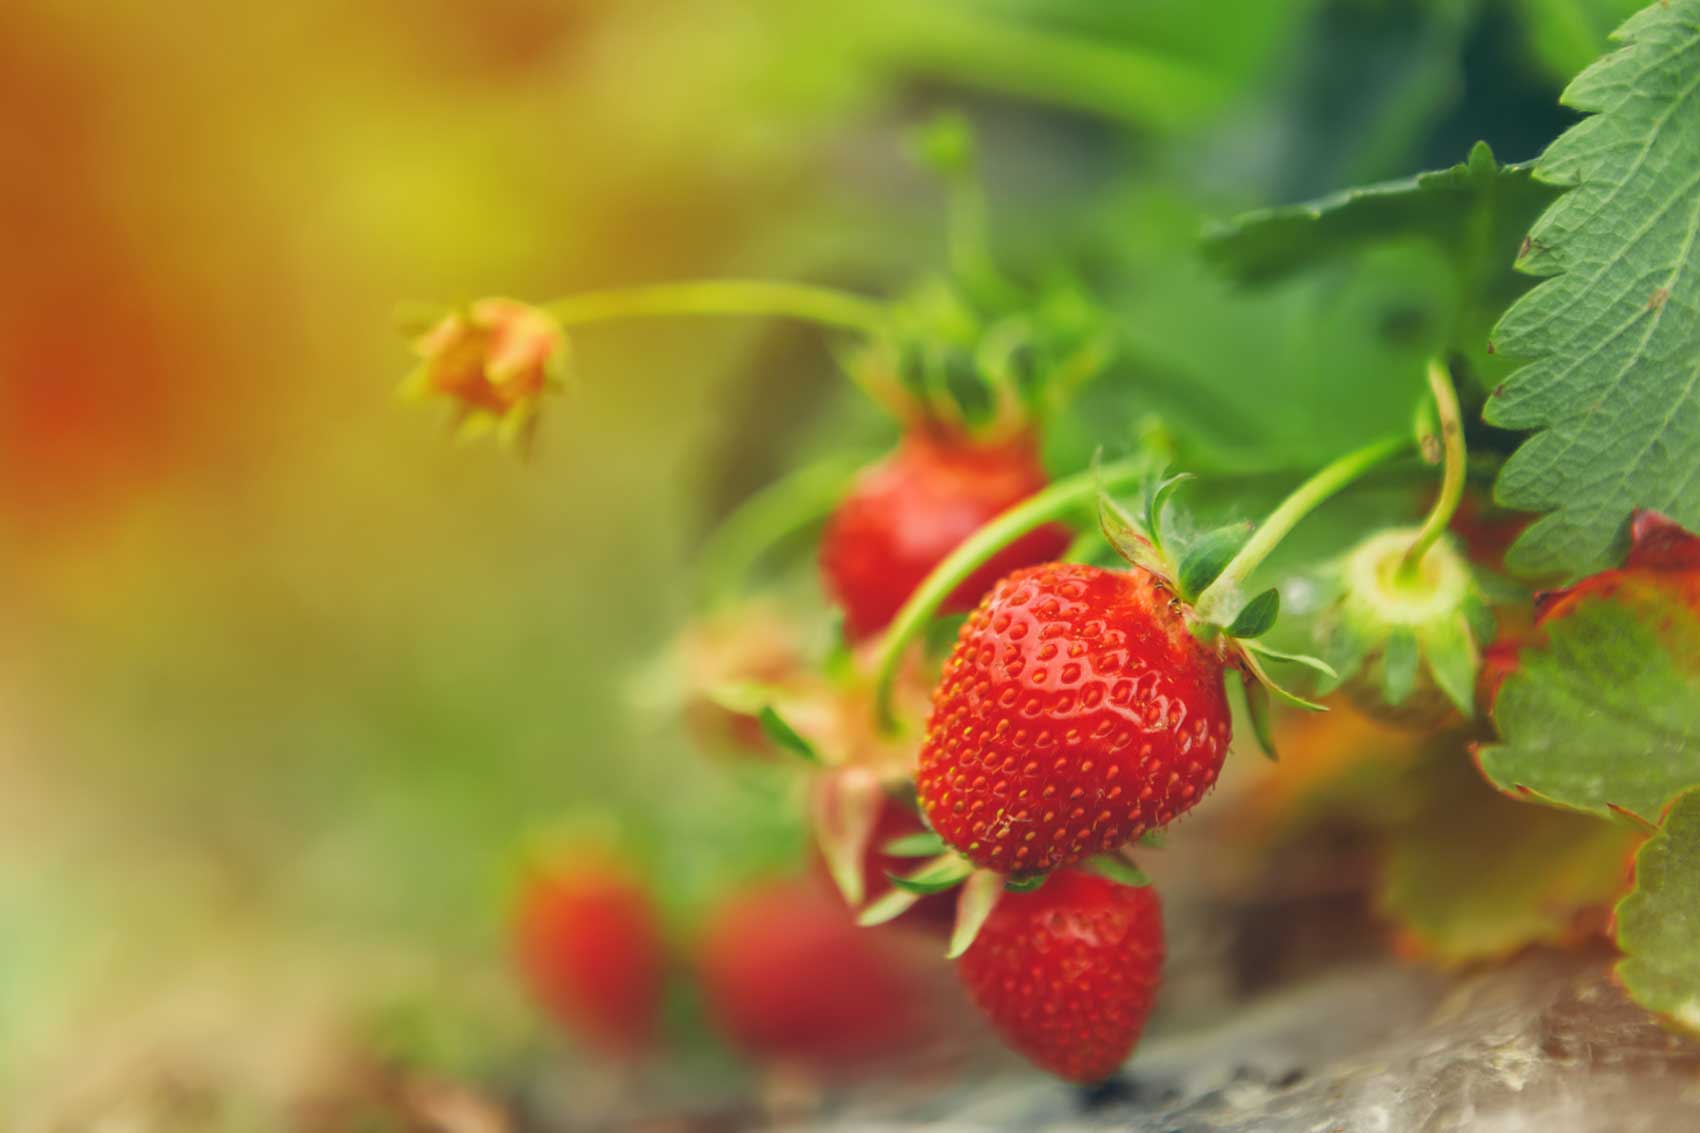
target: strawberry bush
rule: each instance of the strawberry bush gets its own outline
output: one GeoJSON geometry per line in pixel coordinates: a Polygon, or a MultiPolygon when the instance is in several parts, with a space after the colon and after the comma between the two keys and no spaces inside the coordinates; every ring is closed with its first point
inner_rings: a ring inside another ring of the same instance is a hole
{"type": "MultiPolygon", "coordinates": [[[[578,356],[602,323],[719,316],[814,326],[846,390],[820,422],[750,441],[792,466],[729,513],[678,576],[703,594],[656,682],[696,743],[737,768],[782,762],[838,902],[795,880],[738,897],[711,930],[702,976],[725,1029],[751,1057],[832,1067],[924,1041],[912,971],[883,951],[900,928],[952,963],[984,1023],[1045,1071],[1091,1084],[1126,1062],[1160,993],[1164,917],[1145,870],[1167,830],[1211,809],[1266,849],[1326,824],[1352,826],[1376,845],[1376,904],[1403,950],[1443,966],[1498,959],[1530,947],[1609,938],[1626,993],[1674,1028],[1700,1032],[1694,896],[1700,889],[1700,99],[1700,0],[1661,0],[1642,11],[1581,1],[1517,6],[1490,34],[1511,38],[1529,89],[1571,74],[1559,107],[1488,106],[1534,124],[1501,135],[1538,151],[1504,163],[1487,140],[1461,141],[1443,167],[1281,204],[1385,143],[1403,160],[1457,130],[1417,129],[1436,96],[1388,77],[1379,91],[1405,111],[1347,106],[1300,83],[1265,109],[1275,176],[1218,124],[1231,52],[1256,53],[1255,35],[1205,45],[1178,9],[1149,23],[1081,2],[1005,20],[894,10],[855,27],[906,66],[1052,106],[1127,131],[1138,152],[1039,240],[1014,240],[992,147],[955,112],[915,124],[908,147],[939,192],[940,253],[903,248],[908,278],[881,289],[783,278],[703,278],[403,312],[418,362],[406,392],[445,405],[462,435],[493,434],[546,476],[555,426],[589,385],[620,380],[578,356]],[[1147,86],[1112,81],[1125,33],[1171,47],[1147,86]],[[1266,185],[1261,208],[1216,212],[1219,152],[1228,174],[1266,185]],[[814,953],[849,983],[823,989],[814,953]]],[[[619,1054],[650,1040],[660,944],[639,892],[611,865],[600,879],[549,882],[521,923],[526,972],[551,1012],[619,1054]],[[579,891],[620,907],[617,919],[550,911],[579,891]]],[[[1471,5],[1409,5],[1410,52],[1454,50],[1471,5]]],[[[1329,35],[1351,44],[1360,12],[1341,4],[1329,35]]],[[[1287,6],[1240,4],[1247,29],[1287,6]]]]}

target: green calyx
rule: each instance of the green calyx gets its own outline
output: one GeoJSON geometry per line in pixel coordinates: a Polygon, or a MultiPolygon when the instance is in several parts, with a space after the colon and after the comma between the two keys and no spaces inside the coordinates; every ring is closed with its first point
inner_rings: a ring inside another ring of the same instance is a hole
{"type": "Polygon", "coordinates": [[[1416,718],[1443,713],[1448,703],[1467,718],[1474,714],[1474,687],[1479,664],[1479,642],[1492,634],[1494,620],[1471,567],[1448,538],[1437,539],[1413,562],[1408,553],[1422,535],[1421,528],[1398,528],[1374,534],[1342,557],[1332,572],[1341,596],[1324,619],[1325,651],[1348,695],[1373,713],[1385,707],[1416,718]]]}

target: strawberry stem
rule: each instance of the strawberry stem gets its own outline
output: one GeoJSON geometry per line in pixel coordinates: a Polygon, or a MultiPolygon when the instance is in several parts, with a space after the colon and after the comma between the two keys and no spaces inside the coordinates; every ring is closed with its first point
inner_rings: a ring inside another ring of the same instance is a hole
{"type": "Polygon", "coordinates": [[[948,596],[985,562],[1018,537],[1093,500],[1100,489],[1110,490],[1135,486],[1149,473],[1149,461],[1139,458],[1112,463],[1063,479],[1000,514],[972,535],[943,560],[914,591],[888,627],[880,643],[875,663],[875,711],[880,727],[888,732],[896,728],[891,702],[894,677],[907,645],[919,635],[948,596]]]}
{"type": "Polygon", "coordinates": [[[1412,440],[1403,436],[1383,439],[1338,458],[1305,481],[1276,508],[1214,580],[1195,599],[1194,614],[1201,623],[1227,625],[1243,603],[1240,591],[1251,574],[1306,515],[1359,477],[1411,448],[1412,440]]]}
{"type": "Polygon", "coordinates": [[[880,336],[889,328],[886,306],[861,296],[831,288],[792,282],[742,279],[711,279],[667,283],[584,293],[553,301],[544,308],[564,327],[621,319],[666,315],[738,315],[783,317],[880,336]]]}
{"type": "Polygon", "coordinates": [[[1444,455],[1443,479],[1440,493],[1417,536],[1405,554],[1400,567],[1400,577],[1408,582],[1414,577],[1425,553],[1446,530],[1462,498],[1467,468],[1467,456],[1461,410],[1449,368],[1436,358],[1428,363],[1427,378],[1438,420],[1440,441],[1444,455]]]}

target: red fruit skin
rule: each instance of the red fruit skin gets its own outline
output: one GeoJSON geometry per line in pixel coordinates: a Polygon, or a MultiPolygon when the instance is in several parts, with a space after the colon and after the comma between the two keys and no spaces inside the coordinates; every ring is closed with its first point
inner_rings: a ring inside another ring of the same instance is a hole
{"type": "Polygon", "coordinates": [[[560,1024],[583,1043],[611,1057],[633,1058],[645,1054],[653,1045],[663,990],[665,955],[659,920],[647,890],[617,869],[598,864],[532,878],[522,894],[513,926],[518,965],[529,990],[560,1024]]]}
{"type": "Polygon", "coordinates": [[[766,884],[735,896],[713,915],[702,940],[698,967],[710,1017],[736,1047],[751,1058],[803,1066],[824,1074],[845,1074],[880,1058],[898,1058],[925,1034],[923,975],[887,937],[857,927],[840,899],[801,879],[766,884]]]}
{"type": "Polygon", "coordinates": [[[1004,893],[969,950],[958,961],[958,974],[969,996],[1013,1048],[1038,1066],[1067,1080],[1090,1084],[1110,1076],[1127,1060],[1140,1035],[1158,989],[1164,952],[1160,902],[1151,887],[1133,888],[1077,871],[1060,871],[1035,892],[1004,893]]]}
{"type": "MultiPolygon", "coordinates": [[[[932,569],[968,537],[1000,513],[1045,487],[1048,481],[1030,436],[995,444],[977,444],[918,431],[907,434],[894,453],[863,471],[827,526],[819,552],[826,590],[844,611],[846,635],[854,642],[881,632],[932,569]]],[[[1048,523],[1010,543],[953,591],[940,610],[956,614],[971,609],[998,578],[1014,569],[1056,558],[1069,546],[1069,531],[1060,525],[1048,523]]]]}
{"type": "Polygon", "coordinates": [[[1164,582],[1147,570],[1111,571],[1084,565],[1052,563],[1017,572],[999,583],[964,624],[936,692],[917,775],[918,797],[931,825],[947,842],[977,865],[1013,875],[1044,871],[1119,847],[1150,829],[1160,828],[1197,803],[1216,781],[1232,732],[1220,652],[1189,634],[1180,605],[1164,582]]]}

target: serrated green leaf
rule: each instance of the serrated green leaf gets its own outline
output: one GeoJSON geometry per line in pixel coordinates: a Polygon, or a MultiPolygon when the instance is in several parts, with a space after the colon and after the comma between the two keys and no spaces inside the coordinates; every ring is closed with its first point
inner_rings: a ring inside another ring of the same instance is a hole
{"type": "Polygon", "coordinates": [[[1563,95],[1564,103],[1592,115],[1555,140],[1536,165],[1540,179],[1575,187],[1550,207],[1533,228],[1521,266],[1534,275],[1550,276],[1508,310],[1492,334],[1500,352],[1529,362],[1496,389],[1484,412],[1489,424],[1537,432],[1503,466],[1495,497],[1508,506],[1551,513],[1531,526],[1510,549],[1506,562],[1519,573],[1582,575],[1614,564],[1626,546],[1625,524],[1634,507],[1655,508],[1691,528],[1700,522],[1700,297],[1700,7],[1700,0],[1672,0],[1648,7],[1614,34],[1631,45],[1606,56],[1576,78],[1563,95]]]}
{"type": "Polygon", "coordinates": [[[887,841],[881,848],[881,852],[890,857],[934,857],[946,851],[947,847],[940,835],[930,831],[922,831],[887,841]]]}
{"type": "Polygon", "coordinates": [[[1217,528],[1205,533],[1192,543],[1179,564],[1177,582],[1184,597],[1191,598],[1199,594],[1214,581],[1251,536],[1252,526],[1242,522],[1217,528]]]}
{"type": "Polygon", "coordinates": [[[1475,686],[1480,658],[1471,628],[1464,613],[1460,612],[1453,617],[1423,624],[1418,631],[1418,638],[1424,660],[1436,684],[1467,719],[1474,716],[1475,686]]]}
{"type": "Polygon", "coordinates": [[[1387,638],[1382,651],[1382,693],[1387,704],[1396,707],[1408,699],[1415,687],[1419,670],[1420,650],[1416,636],[1409,630],[1401,628],[1392,631],[1387,638]]]}
{"type": "Polygon", "coordinates": [[[1490,321],[1532,284],[1511,270],[1520,243],[1540,210],[1560,192],[1534,179],[1532,165],[1499,165],[1486,143],[1478,142],[1462,164],[1396,181],[1349,189],[1315,201],[1253,212],[1207,231],[1204,247],[1206,258],[1245,283],[1262,283],[1375,244],[1422,239],[1437,245],[1453,266],[1460,295],[1447,346],[1467,350],[1479,349],[1490,321]]]}
{"type": "Polygon", "coordinates": [[[1503,797],[1482,781],[1461,751],[1437,750],[1397,789],[1420,799],[1414,814],[1388,837],[1379,903],[1382,909],[1432,962],[1452,964],[1503,957],[1534,943],[1561,941],[1573,932],[1578,914],[1591,907],[1602,908],[1622,889],[1625,858],[1636,836],[1617,824],[1503,797]]]}
{"type": "Polygon", "coordinates": [[[1278,589],[1270,588],[1255,596],[1241,608],[1228,629],[1229,636],[1242,639],[1258,638],[1272,628],[1279,614],[1280,598],[1278,589]]]}
{"type": "Polygon", "coordinates": [[[1481,770],[1506,791],[1526,787],[1560,805],[1608,817],[1612,805],[1652,821],[1675,794],[1700,783],[1700,623],[1679,601],[1648,594],[1620,594],[1616,600],[1589,599],[1546,627],[1546,643],[1522,650],[1517,670],[1504,682],[1492,711],[1503,742],[1480,752],[1481,770]]]}
{"type": "Polygon", "coordinates": [[[770,704],[764,704],[756,711],[756,718],[764,734],[781,749],[812,763],[823,765],[824,761],[812,744],[792,728],[770,704]]]}
{"type": "Polygon", "coordinates": [[[1616,908],[1617,941],[1625,957],[1616,966],[1620,983],[1638,1003],[1686,1031],[1700,1034],[1700,792],[1700,788],[1683,793],[1668,812],[1659,831],[1641,847],[1635,859],[1635,887],[1616,908]]]}
{"type": "Polygon", "coordinates": [[[1093,856],[1085,860],[1080,867],[1087,872],[1095,874],[1122,885],[1133,887],[1145,887],[1150,885],[1150,879],[1128,859],[1118,854],[1110,854],[1106,853],[1093,856]]]}

